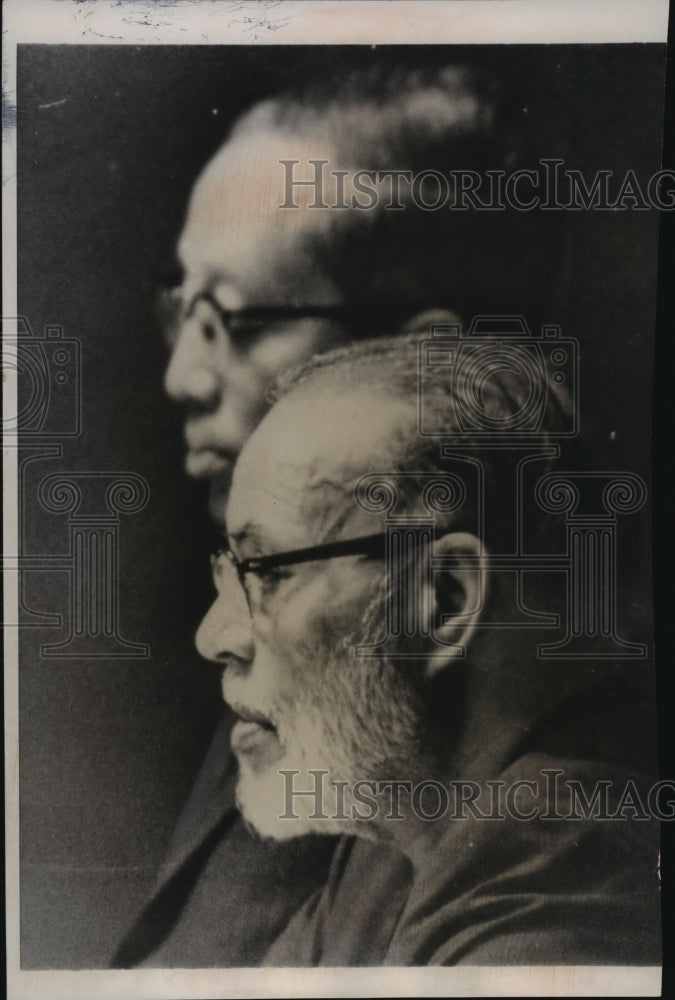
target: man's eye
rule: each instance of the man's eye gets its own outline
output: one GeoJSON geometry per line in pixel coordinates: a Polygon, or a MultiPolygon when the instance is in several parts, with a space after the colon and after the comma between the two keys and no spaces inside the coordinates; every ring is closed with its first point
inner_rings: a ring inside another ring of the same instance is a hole
{"type": "Polygon", "coordinates": [[[227,330],[231,338],[237,343],[244,344],[254,340],[261,335],[264,328],[264,323],[261,319],[257,319],[238,316],[233,316],[227,319],[226,326],[227,330]]]}
{"type": "Polygon", "coordinates": [[[263,595],[269,595],[273,593],[282,581],[291,577],[292,571],[285,568],[273,568],[265,570],[259,570],[254,574],[259,581],[260,590],[263,595]]]}

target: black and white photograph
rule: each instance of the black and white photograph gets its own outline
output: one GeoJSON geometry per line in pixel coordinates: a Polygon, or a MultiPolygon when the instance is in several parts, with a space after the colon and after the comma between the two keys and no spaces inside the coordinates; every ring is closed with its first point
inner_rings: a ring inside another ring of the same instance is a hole
{"type": "Polygon", "coordinates": [[[668,5],[599,2],[148,2],[9,0],[3,49],[3,447],[7,950],[10,998],[397,996],[660,996],[663,953],[660,847],[664,827],[675,818],[675,780],[659,766],[659,693],[653,622],[652,442],[660,225],[675,208],[675,172],[662,162],[668,5]]]}

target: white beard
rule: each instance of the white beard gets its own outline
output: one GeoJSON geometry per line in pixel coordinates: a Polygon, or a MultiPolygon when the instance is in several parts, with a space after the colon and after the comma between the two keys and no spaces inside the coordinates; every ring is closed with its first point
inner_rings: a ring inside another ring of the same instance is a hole
{"type": "MultiPolygon", "coordinates": [[[[271,713],[283,750],[277,761],[256,770],[244,754],[239,757],[240,775],[237,790],[237,803],[246,821],[262,836],[282,840],[313,833],[328,834],[357,834],[368,839],[378,839],[377,822],[357,819],[364,807],[356,804],[357,814],[354,819],[351,789],[357,781],[408,780],[427,772],[432,763],[424,751],[426,726],[422,702],[405,674],[406,668],[386,658],[366,659],[354,657],[355,636],[348,636],[337,650],[320,661],[315,650],[298,650],[296,655],[326,665],[305,688],[291,708],[277,705],[271,713]],[[315,795],[298,795],[296,791],[313,790],[318,787],[323,793],[317,805],[315,795]],[[330,779],[347,783],[339,800],[330,779]],[[279,773],[285,770],[298,771],[291,776],[279,773]],[[323,771],[327,774],[314,776],[309,771],[323,771]]],[[[359,630],[358,642],[370,643],[380,637],[380,617],[359,630]]]]}
{"type": "Polygon", "coordinates": [[[239,779],[237,787],[237,804],[245,819],[259,835],[279,840],[286,840],[312,833],[331,835],[355,832],[353,823],[335,818],[338,811],[334,789],[330,784],[330,777],[336,774],[335,758],[326,751],[325,738],[321,739],[317,722],[313,720],[303,728],[300,741],[295,732],[275,766],[256,771],[244,755],[239,758],[239,779]],[[305,791],[316,792],[316,794],[298,794],[305,791]],[[309,770],[326,773],[310,774],[309,770]],[[298,772],[284,775],[282,771],[298,772]]]}

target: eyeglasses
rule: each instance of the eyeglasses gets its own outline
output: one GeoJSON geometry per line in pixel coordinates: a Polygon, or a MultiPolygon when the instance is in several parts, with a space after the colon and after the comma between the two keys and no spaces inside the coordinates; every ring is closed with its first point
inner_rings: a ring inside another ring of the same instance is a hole
{"type": "MultiPolygon", "coordinates": [[[[354,555],[363,555],[385,558],[387,533],[380,533],[346,540],[241,560],[226,546],[218,548],[211,556],[214,584],[220,594],[228,584],[238,581],[238,587],[245,595],[249,613],[253,614],[253,609],[263,610],[265,599],[274,585],[276,571],[287,566],[354,555]],[[246,578],[251,574],[260,582],[254,592],[246,578]]],[[[282,578],[277,575],[276,580],[282,578]]]]}
{"type": "Polygon", "coordinates": [[[235,310],[225,309],[209,291],[199,292],[186,304],[181,287],[160,290],[157,297],[156,310],[168,344],[172,348],[177,337],[181,323],[193,315],[198,304],[202,301],[208,305],[213,315],[213,319],[205,318],[203,325],[204,334],[207,340],[215,340],[219,328],[226,331],[234,342],[244,345],[258,336],[270,324],[310,318],[346,320],[351,311],[339,305],[313,305],[297,306],[289,305],[248,307],[235,310]]]}
{"type": "Polygon", "coordinates": [[[351,339],[372,335],[385,328],[396,328],[406,316],[412,315],[422,307],[413,303],[392,298],[386,302],[373,302],[365,301],[353,306],[346,306],[337,304],[252,306],[234,310],[224,308],[211,292],[205,291],[199,292],[186,302],[182,287],[160,289],[156,302],[156,311],[169,347],[173,347],[178,336],[181,323],[193,315],[198,304],[202,302],[208,304],[212,317],[206,316],[203,323],[203,332],[206,340],[215,340],[219,329],[226,331],[235,343],[244,347],[272,324],[309,318],[334,320],[349,324],[351,339]]]}

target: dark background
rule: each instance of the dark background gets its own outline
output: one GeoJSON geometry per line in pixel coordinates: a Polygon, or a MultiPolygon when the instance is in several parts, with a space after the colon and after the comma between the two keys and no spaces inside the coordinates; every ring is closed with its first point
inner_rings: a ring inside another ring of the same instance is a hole
{"type": "MultiPolygon", "coordinates": [[[[52,471],[133,471],[145,477],[152,493],[147,509],[121,520],[121,621],[124,638],[151,645],[150,658],[130,660],[57,660],[43,658],[40,646],[63,637],[50,628],[24,629],[20,637],[21,958],[26,969],[105,966],[147,891],[209,741],[220,705],[219,678],[193,653],[192,636],[211,595],[207,561],[209,533],[203,488],[182,475],[181,415],[162,395],[165,351],[151,311],[153,289],[173,263],[172,253],[192,182],[238,112],[260,97],[335,67],[366,64],[376,58],[444,61],[464,57],[494,66],[531,113],[539,156],[560,156],[590,179],[597,169],[611,169],[619,180],[630,167],[644,183],[659,166],[665,48],[661,46],[565,46],[451,49],[275,47],[34,46],[18,46],[18,308],[38,335],[47,324],[58,324],[82,345],[82,433],[63,443],[63,457],[35,462],[27,475],[24,512],[27,550],[40,554],[65,553],[69,544],[66,518],[44,512],[35,499],[36,482],[52,471]]],[[[582,344],[582,432],[590,468],[632,471],[649,478],[652,368],[659,214],[654,212],[567,212],[561,266],[550,319],[582,344]]],[[[646,512],[626,519],[620,527],[621,627],[623,638],[650,641],[649,517],[646,512]]],[[[53,571],[26,575],[26,601],[36,611],[66,613],[68,600],[66,574],[53,571]]]]}

